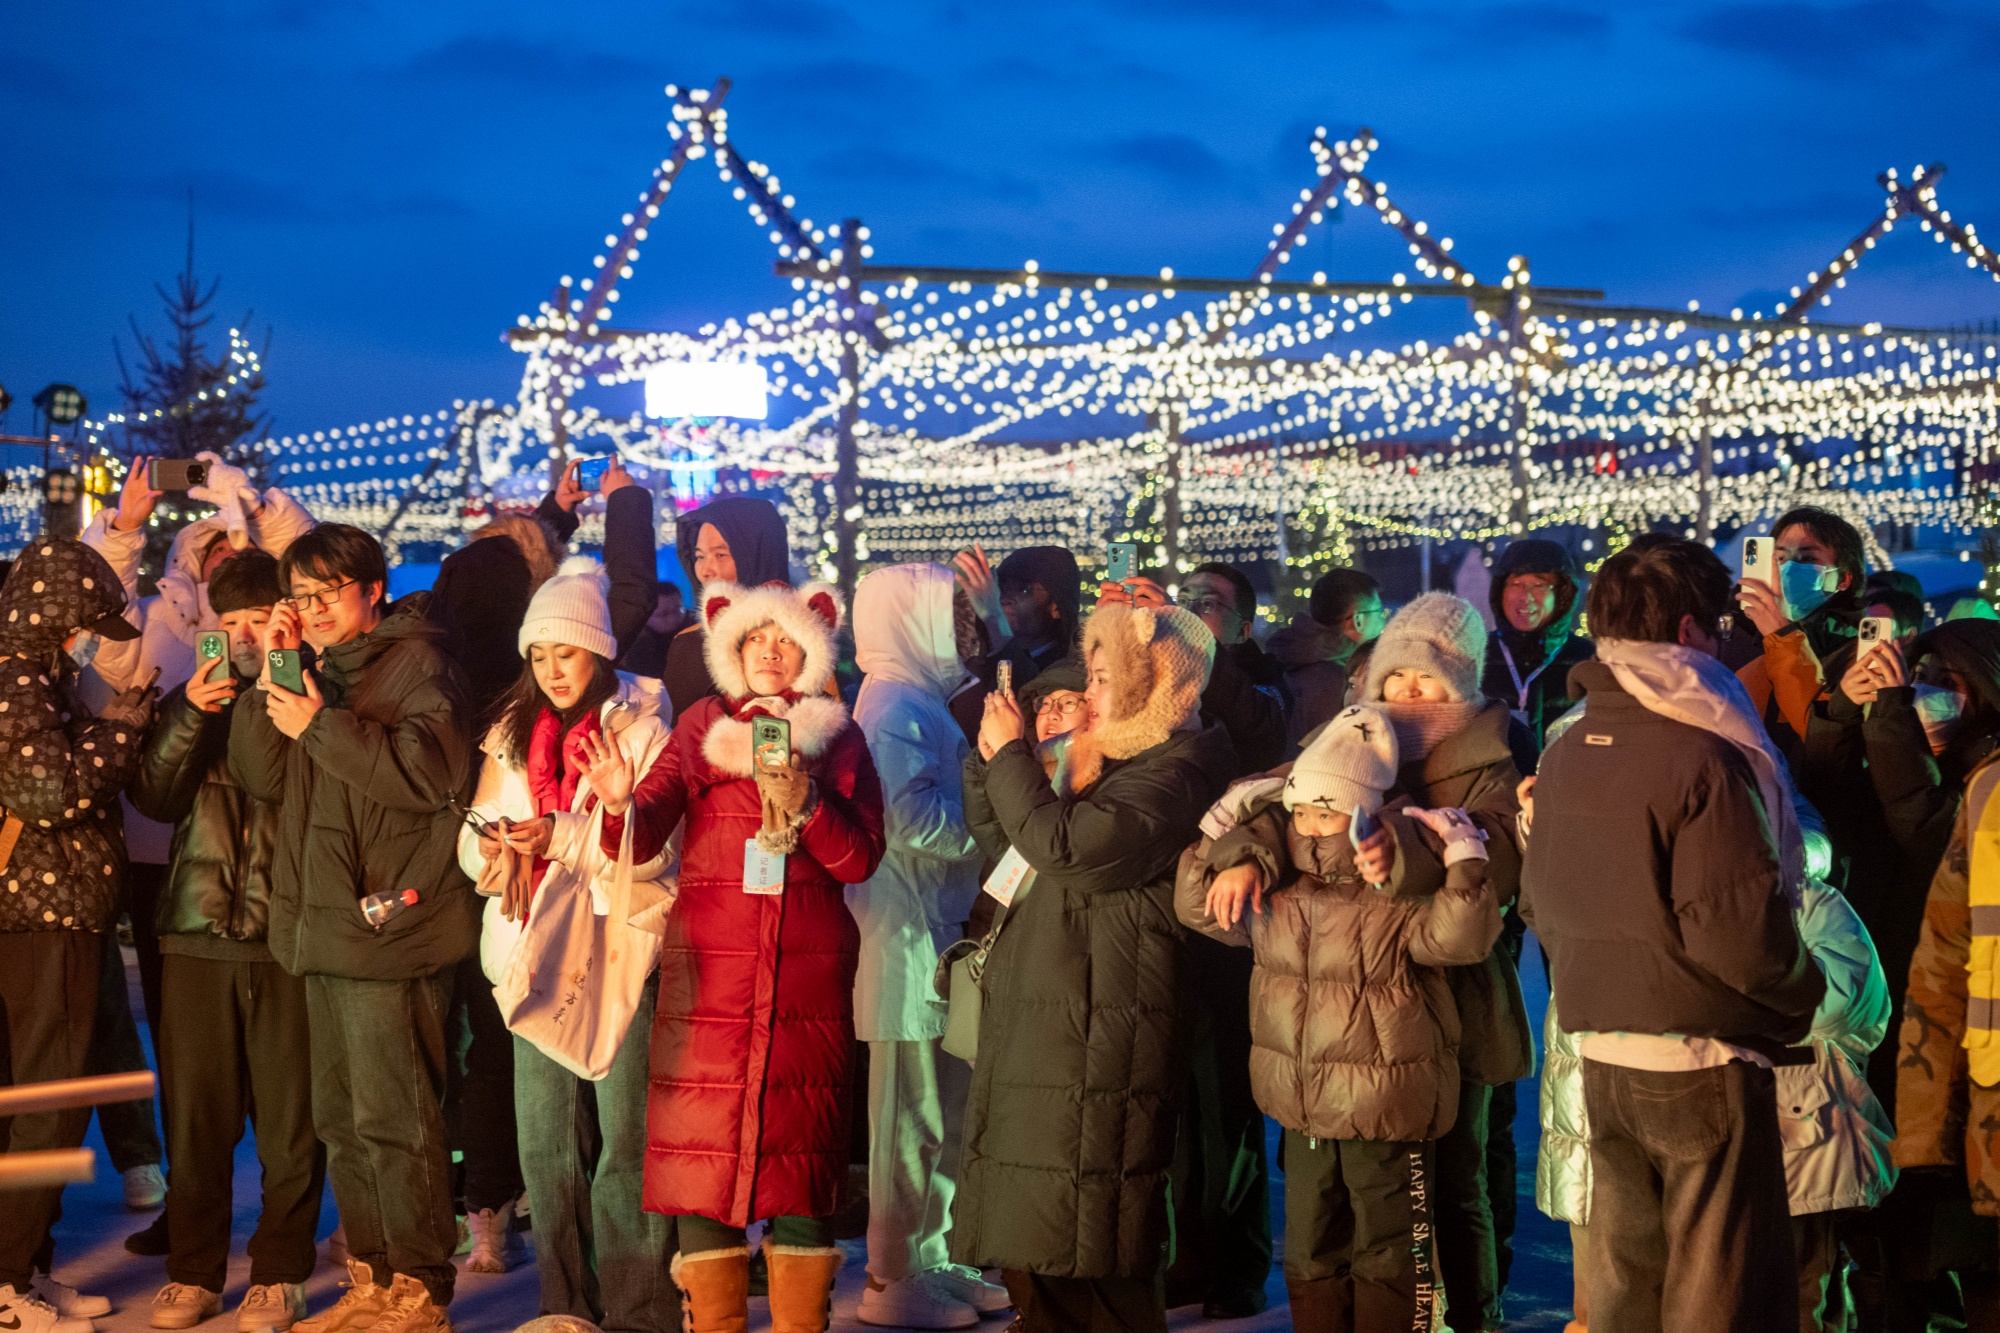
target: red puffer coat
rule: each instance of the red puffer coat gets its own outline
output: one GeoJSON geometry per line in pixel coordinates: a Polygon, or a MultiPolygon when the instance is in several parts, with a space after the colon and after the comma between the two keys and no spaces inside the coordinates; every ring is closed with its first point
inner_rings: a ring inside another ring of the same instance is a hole
{"type": "MultiPolygon", "coordinates": [[[[853,1038],[852,995],[860,939],[842,887],[869,879],[885,852],[883,796],[863,735],[831,698],[806,699],[792,706],[793,745],[814,779],[818,802],[787,861],[782,895],[750,895],[742,890],[745,846],[761,827],[760,795],[748,769],[747,726],[713,695],[693,704],[634,793],[635,859],[649,860],[686,815],[677,901],[667,920],[650,1054],[650,1084],[643,1206],[654,1213],[703,1215],[736,1227],[775,1216],[822,1217],[836,1211],[849,1153],[848,1109],[853,1038]],[[742,744],[731,747],[723,736],[741,730],[742,744]]],[[[614,855],[623,820],[607,818],[602,837],[614,855]]]]}

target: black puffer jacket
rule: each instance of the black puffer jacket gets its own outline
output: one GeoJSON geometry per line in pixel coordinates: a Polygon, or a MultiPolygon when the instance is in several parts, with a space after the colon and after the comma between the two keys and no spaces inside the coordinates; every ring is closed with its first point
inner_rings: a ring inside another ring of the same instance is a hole
{"type": "Polygon", "coordinates": [[[975,750],[965,763],[967,823],[988,857],[1000,858],[1011,843],[1041,873],[1005,924],[985,974],[986,1001],[964,1130],[964,1165],[952,1245],[958,1259],[1071,1277],[1147,1274],[1158,1269],[1169,1230],[1165,1178],[1174,1153],[1178,1094],[1185,1070],[1181,985],[1189,942],[1174,914],[1174,881],[1181,850],[1199,836],[1198,821],[1237,764],[1227,733],[1213,724],[1200,732],[1182,731],[1125,761],[1106,761],[1100,777],[1078,797],[1058,798],[1032,749],[1017,740],[982,764],[975,750]]]}
{"type": "Polygon", "coordinates": [[[231,771],[253,797],[282,804],[281,829],[274,866],[269,938],[274,959],[294,974],[396,981],[429,975],[470,955],[478,939],[479,907],[455,855],[459,820],[447,803],[468,797],[475,773],[462,678],[438,644],[443,633],[426,618],[427,593],[401,599],[372,632],[319,654],[316,671],[325,705],[295,742],[270,722],[265,691],[253,687],[235,707],[230,739],[231,771]],[[370,928],[356,904],[364,895],[415,888],[421,901],[396,915],[378,932],[370,928]]]}
{"type": "Polygon", "coordinates": [[[73,672],[61,646],[71,631],[122,611],[126,599],[116,575],[96,551],[68,539],[40,539],[24,550],[0,592],[0,803],[23,822],[21,833],[0,874],[0,932],[108,930],[115,920],[126,857],[118,795],[136,763],[143,728],[90,714],[70,688],[73,672]]]}
{"type": "Polygon", "coordinates": [[[1580,596],[1580,570],[1568,549],[1555,541],[1528,538],[1511,542],[1491,569],[1490,606],[1496,631],[1490,638],[1481,689],[1489,698],[1501,700],[1525,723],[1527,737],[1513,736],[1515,765],[1524,773],[1533,772],[1549,726],[1572,705],[1566,682],[1571,667],[1594,656],[1591,642],[1573,632],[1582,608],[1580,596]],[[1550,574],[1557,580],[1554,614],[1541,631],[1525,632],[1512,628],[1505,615],[1502,598],[1507,578],[1522,574],[1550,574]],[[1517,675],[1526,690],[1516,689],[1517,675]]]}
{"type": "MultiPolygon", "coordinates": [[[[175,826],[166,886],[159,899],[157,922],[162,952],[231,959],[270,959],[266,942],[272,892],[272,868],[279,836],[279,807],[251,797],[234,778],[229,766],[229,742],[234,705],[211,715],[189,703],[182,685],[162,700],[127,795],[146,817],[175,826]]],[[[239,679],[239,695],[251,685],[239,679]]]]}

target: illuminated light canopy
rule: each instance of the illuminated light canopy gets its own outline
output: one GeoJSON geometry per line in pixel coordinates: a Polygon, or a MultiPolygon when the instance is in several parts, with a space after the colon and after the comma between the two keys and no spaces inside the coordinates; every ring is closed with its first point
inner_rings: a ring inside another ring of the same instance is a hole
{"type": "Polygon", "coordinates": [[[730,418],[763,422],[768,416],[769,379],[763,367],[755,362],[700,361],[668,362],[651,365],[644,373],[645,411],[648,417],[665,420],[730,418]]]}

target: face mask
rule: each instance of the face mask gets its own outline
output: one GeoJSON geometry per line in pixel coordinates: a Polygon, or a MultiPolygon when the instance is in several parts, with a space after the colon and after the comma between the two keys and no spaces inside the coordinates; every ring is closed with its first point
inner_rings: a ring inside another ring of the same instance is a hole
{"type": "Polygon", "coordinates": [[[97,654],[102,642],[102,637],[92,631],[78,630],[71,645],[66,651],[68,655],[79,669],[87,668],[97,654]]]}
{"type": "Polygon", "coordinates": [[[1934,751],[1941,749],[1950,742],[1960,723],[1964,705],[1963,697],[1954,692],[1940,687],[1919,683],[1914,686],[1915,695],[1914,707],[1934,751]]]}
{"type": "Polygon", "coordinates": [[[1789,560],[1781,567],[1780,578],[1782,592],[1788,611],[1796,621],[1822,606],[1838,588],[1839,574],[1836,568],[1789,560]]]}

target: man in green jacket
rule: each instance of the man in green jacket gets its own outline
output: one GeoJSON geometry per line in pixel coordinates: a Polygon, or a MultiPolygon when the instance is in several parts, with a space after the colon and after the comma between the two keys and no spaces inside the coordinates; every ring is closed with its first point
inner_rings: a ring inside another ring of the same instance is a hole
{"type": "Polygon", "coordinates": [[[300,1333],[429,1333],[447,1329],[456,1236],[442,1110],[447,1054],[444,1028],[453,966],[477,946],[478,918],[474,895],[457,865],[454,802],[470,792],[474,754],[460,673],[441,649],[420,593],[385,607],[386,561],[377,541],[357,528],[329,523],[296,540],[282,559],[279,584],[290,591],[267,626],[263,677],[238,706],[230,740],[231,769],[249,794],[283,808],[272,870],[269,944],[279,964],[306,979],[315,1125],[328,1150],[328,1169],[351,1254],[349,1290],[333,1308],[295,1326],[300,1333]],[[273,682],[273,659],[304,642],[317,655],[299,693],[273,682]],[[391,905],[389,914],[364,915],[363,900],[391,905]]]}

